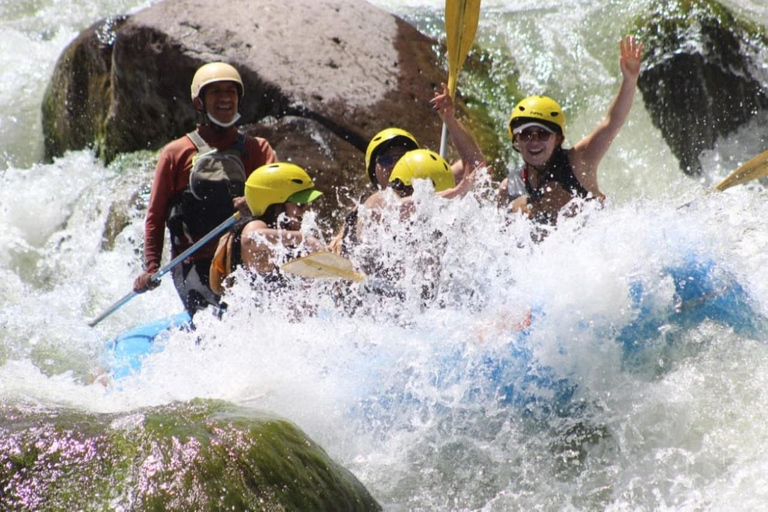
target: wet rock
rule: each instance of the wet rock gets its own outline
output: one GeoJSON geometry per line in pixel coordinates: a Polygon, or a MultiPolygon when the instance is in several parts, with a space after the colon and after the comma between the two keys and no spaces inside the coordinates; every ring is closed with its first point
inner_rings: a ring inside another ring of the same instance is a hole
{"type": "Polygon", "coordinates": [[[110,110],[111,72],[111,62],[113,39],[103,35],[118,29],[127,20],[126,16],[101,21],[80,34],[64,51],[60,57],[45,94],[42,107],[45,153],[48,158],[62,155],[67,149],[81,149],[95,145],[103,147],[105,140],[104,130],[110,110]]]}
{"type": "Polygon", "coordinates": [[[332,460],[326,452],[294,425],[284,420],[220,402],[198,400],[119,414],[96,414],[66,410],[48,411],[30,407],[3,405],[0,429],[0,510],[186,510],[207,511],[230,510],[381,510],[379,506],[355,476],[332,460]]]}
{"type": "Polygon", "coordinates": [[[758,113],[768,109],[765,70],[757,66],[766,60],[768,44],[764,29],[741,19],[716,1],[708,0],[676,0],[655,4],[654,10],[638,22],[638,35],[645,45],[644,69],[640,76],[638,85],[654,123],[660,130],[684,172],[692,175],[701,174],[700,153],[713,148],[718,138],[730,134],[745,124],[758,113]]]}

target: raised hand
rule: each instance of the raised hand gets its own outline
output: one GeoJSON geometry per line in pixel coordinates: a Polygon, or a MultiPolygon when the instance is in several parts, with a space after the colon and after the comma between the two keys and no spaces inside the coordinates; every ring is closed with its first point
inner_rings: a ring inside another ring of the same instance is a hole
{"type": "Polygon", "coordinates": [[[454,102],[448,91],[447,84],[441,83],[442,92],[436,91],[434,97],[430,102],[433,106],[434,110],[436,110],[442,118],[454,116],[454,102]]]}
{"type": "Polygon", "coordinates": [[[634,36],[627,35],[620,43],[620,65],[622,73],[625,78],[629,78],[636,79],[640,72],[643,47],[642,43],[638,43],[634,36]]]}

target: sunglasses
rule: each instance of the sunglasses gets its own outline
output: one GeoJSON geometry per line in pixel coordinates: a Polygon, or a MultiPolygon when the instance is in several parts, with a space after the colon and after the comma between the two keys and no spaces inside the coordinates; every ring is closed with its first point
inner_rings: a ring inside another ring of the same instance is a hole
{"type": "Polygon", "coordinates": [[[528,142],[535,137],[542,142],[547,142],[553,134],[550,132],[542,129],[532,128],[527,128],[521,132],[516,135],[517,140],[523,142],[528,142]]]}
{"type": "Polygon", "coordinates": [[[403,154],[384,154],[376,157],[376,163],[382,166],[387,168],[392,167],[399,161],[403,154]]]}

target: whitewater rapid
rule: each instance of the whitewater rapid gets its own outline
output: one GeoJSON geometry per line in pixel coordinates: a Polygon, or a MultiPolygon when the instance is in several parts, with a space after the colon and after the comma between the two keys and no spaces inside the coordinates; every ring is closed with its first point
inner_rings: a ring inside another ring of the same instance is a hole
{"type": "MultiPolygon", "coordinates": [[[[144,211],[141,200],[129,203],[129,223],[109,247],[101,237],[110,209],[139,190],[145,199],[154,156],[146,153],[105,167],[87,151],[71,152],[51,163],[43,163],[39,111],[45,84],[63,47],[84,27],[102,17],[143,8],[151,2],[93,0],[72,6],[50,0],[24,4],[2,0],[0,4],[0,226],[0,396],[3,402],[110,413],[198,398],[214,398],[276,413],[296,423],[361,480],[388,510],[639,509],[761,509],[768,493],[763,474],[768,470],[768,345],[764,336],[747,336],[710,320],[684,331],[669,323],[648,341],[642,357],[629,362],[612,326],[623,326],[633,319],[632,284],[640,281],[653,290],[658,308],[675,302],[673,289],[661,270],[693,253],[705,256],[737,279],[754,301],[756,315],[768,315],[768,240],[763,221],[768,213],[767,193],[759,183],[710,194],[711,185],[766,146],[762,118],[726,139],[704,157],[706,174],[699,181],[683,177],[637,96],[630,119],[603,163],[600,180],[609,198],[607,206],[566,222],[542,244],[531,244],[525,221],[508,222],[490,202],[472,197],[445,204],[423,194],[429,227],[444,232],[442,290],[445,308],[410,306],[403,321],[391,321],[387,303],[374,315],[347,316],[334,306],[328,284],[315,282],[304,296],[321,314],[296,320],[285,302],[275,299],[265,311],[250,307],[254,299],[244,287],[233,290],[232,311],[222,321],[201,316],[197,332],[172,334],[164,351],[147,361],[141,374],[126,379],[118,389],[91,382],[108,355],[105,342],[126,328],[182,310],[171,283],[137,298],[92,330],[85,323],[128,291],[139,270],[144,211]],[[543,408],[532,410],[504,404],[481,371],[489,359],[509,358],[520,334],[507,321],[525,317],[527,310],[542,311],[524,343],[543,369],[577,386],[563,413],[543,408]]],[[[534,92],[553,88],[569,108],[569,138],[587,133],[603,113],[618,85],[616,49],[621,24],[644,6],[642,2],[548,2],[535,9],[522,2],[485,1],[479,39],[488,48],[514,49],[523,82],[534,92]]],[[[441,2],[376,2],[415,21],[434,19],[441,2]]],[[[734,5],[763,24],[768,16],[762,4],[746,0],[734,5]]],[[[504,117],[505,100],[499,98],[498,117],[504,117]]]]}

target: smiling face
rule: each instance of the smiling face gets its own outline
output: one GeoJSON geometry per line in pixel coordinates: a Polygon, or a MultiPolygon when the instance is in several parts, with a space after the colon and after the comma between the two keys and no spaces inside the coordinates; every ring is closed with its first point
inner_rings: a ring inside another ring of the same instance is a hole
{"type": "Polygon", "coordinates": [[[526,164],[536,167],[541,167],[545,166],[553,154],[556,148],[561,145],[564,139],[562,135],[553,133],[538,127],[530,127],[515,135],[515,140],[518,146],[520,152],[526,164]]]}
{"type": "Polygon", "coordinates": [[[202,99],[197,99],[195,104],[199,108],[203,107],[208,114],[223,124],[228,124],[234,119],[238,111],[239,101],[239,89],[237,83],[230,81],[224,81],[220,82],[216,82],[206,86],[203,91],[202,99]]]}

